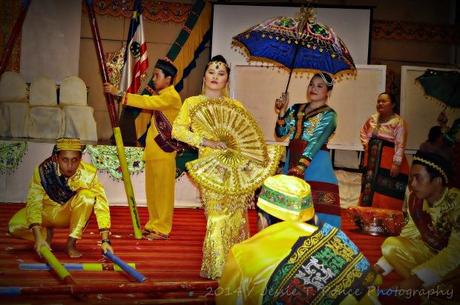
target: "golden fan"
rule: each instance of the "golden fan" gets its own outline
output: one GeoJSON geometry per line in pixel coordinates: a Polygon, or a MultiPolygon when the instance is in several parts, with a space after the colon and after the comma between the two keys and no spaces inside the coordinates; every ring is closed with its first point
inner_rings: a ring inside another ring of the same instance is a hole
{"type": "Polygon", "coordinates": [[[229,98],[224,99],[210,100],[196,106],[190,113],[192,130],[205,138],[226,143],[228,149],[222,150],[214,150],[210,153],[186,164],[188,170],[193,179],[201,185],[220,193],[231,194],[238,194],[251,192],[261,185],[267,177],[275,172],[282,154],[284,147],[276,145],[267,146],[264,140],[263,133],[250,113],[229,98]]]}
{"type": "Polygon", "coordinates": [[[191,110],[191,125],[193,130],[207,139],[224,142],[228,147],[220,156],[221,161],[230,164],[237,164],[243,161],[243,157],[248,158],[263,165],[268,162],[268,156],[263,134],[257,123],[250,113],[229,98],[209,100],[200,104],[191,110]]]}

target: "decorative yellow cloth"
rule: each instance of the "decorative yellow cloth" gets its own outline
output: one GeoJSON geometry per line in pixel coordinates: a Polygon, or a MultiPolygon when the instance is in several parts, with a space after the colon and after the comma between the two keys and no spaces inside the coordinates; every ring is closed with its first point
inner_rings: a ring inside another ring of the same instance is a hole
{"type": "Polygon", "coordinates": [[[99,229],[110,229],[111,225],[109,207],[106,195],[104,189],[97,176],[96,168],[90,164],[86,163],[82,161],[79,166],[75,174],[68,179],[67,183],[70,189],[76,193],[68,202],[62,205],[50,199],[42,186],[38,167],[34,169],[34,174],[30,186],[26,201],[26,207],[19,211],[11,220],[9,226],[9,232],[15,236],[30,239],[33,235],[25,233],[31,224],[38,224],[44,227],[69,227],[70,231],[69,236],[76,238],[80,238],[93,209],[95,214],[99,229]]]}
{"type": "MultiPolygon", "coordinates": [[[[295,243],[303,236],[311,236],[318,228],[309,224],[298,222],[284,221],[270,226],[243,242],[234,246],[229,253],[224,271],[219,283],[219,287],[216,291],[216,305],[236,304],[255,305],[262,304],[265,290],[271,276],[281,262],[287,257],[295,243]]],[[[366,295],[358,302],[352,295],[348,295],[341,303],[341,305],[350,304],[379,304],[377,303],[372,303],[371,299],[366,295]]],[[[376,301],[375,293],[371,293],[373,300],[376,301]]]]}
{"type": "Polygon", "coordinates": [[[421,235],[410,215],[409,221],[402,230],[400,237],[390,237],[386,239],[382,245],[382,252],[383,256],[377,263],[388,273],[394,268],[399,274],[406,278],[415,273],[424,283],[424,286],[429,287],[442,281],[448,274],[460,268],[460,190],[456,188],[451,188],[445,190],[441,198],[437,201],[431,207],[425,199],[423,203],[423,210],[431,216],[433,227],[437,228],[437,232],[444,232],[448,239],[448,245],[440,251],[436,251],[432,249],[422,240],[421,235]]]}
{"type": "MultiPolygon", "coordinates": [[[[159,91],[159,94],[151,96],[147,95],[142,95],[127,93],[125,99],[126,105],[147,110],[157,110],[162,112],[167,117],[170,122],[174,121],[182,105],[180,96],[172,85],[159,91]]],[[[163,151],[154,140],[158,133],[153,116],[147,133],[146,146],[144,152],[144,160],[162,159],[175,158],[176,152],[168,153],[163,151]]]]}

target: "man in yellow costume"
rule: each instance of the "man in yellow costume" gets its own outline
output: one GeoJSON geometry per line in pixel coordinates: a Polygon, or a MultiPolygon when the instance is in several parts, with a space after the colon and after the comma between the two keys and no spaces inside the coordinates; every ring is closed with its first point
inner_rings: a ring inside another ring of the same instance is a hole
{"type": "Polygon", "coordinates": [[[82,146],[79,139],[65,138],[59,138],[53,150],[52,156],[48,158],[35,168],[26,201],[26,207],[18,211],[9,222],[8,231],[15,237],[35,241],[35,249],[39,255],[41,246],[50,248],[54,228],[69,228],[69,233],[65,249],[69,257],[77,258],[83,255],[76,249],[76,241],[81,238],[84,230],[94,209],[94,211],[101,236],[101,247],[104,252],[108,250],[113,252],[109,237],[111,224],[110,219],[109,206],[104,189],[98,179],[96,168],[92,165],[82,161],[82,146]]]}
{"type": "Polygon", "coordinates": [[[266,179],[257,201],[258,215],[258,226],[261,231],[249,239],[233,246],[229,254],[219,286],[215,293],[218,305],[246,304],[244,305],[277,304],[301,305],[310,304],[379,304],[375,290],[368,291],[368,287],[375,284],[378,277],[365,257],[347,236],[340,230],[328,224],[320,228],[305,222],[315,218],[310,186],[302,179],[293,176],[277,175],[266,179]]]}
{"type": "MultiPolygon", "coordinates": [[[[460,190],[456,188],[447,188],[449,164],[441,156],[431,153],[418,151],[414,157],[410,171],[409,185],[411,192],[408,198],[408,204],[409,220],[401,232],[400,236],[387,238],[382,245],[382,256],[375,266],[376,271],[386,275],[394,270],[405,279],[395,284],[395,288],[405,292],[404,296],[411,296],[410,291],[414,292],[422,288],[430,288],[441,283],[440,289],[448,289],[453,286],[459,286],[460,280],[460,190]]],[[[444,293],[445,300],[439,303],[449,303],[448,295],[444,293]]],[[[442,297],[443,293],[439,289],[437,297],[442,297]]],[[[458,302],[460,298],[454,295],[458,302]]]]}
{"type": "Polygon", "coordinates": [[[150,240],[159,239],[167,239],[172,228],[172,224],[175,194],[176,156],[176,151],[169,148],[167,142],[170,138],[170,135],[165,135],[162,129],[165,125],[169,124],[174,121],[180,109],[182,104],[180,95],[175,89],[173,84],[177,69],[171,61],[166,58],[157,60],[152,77],[157,95],[141,95],[128,93],[124,94],[115,87],[109,83],[104,83],[104,92],[115,95],[122,96],[123,105],[154,111],[147,133],[146,144],[143,157],[145,161],[145,188],[149,218],[148,222],[144,225],[144,234],[145,238],[150,240]]]}

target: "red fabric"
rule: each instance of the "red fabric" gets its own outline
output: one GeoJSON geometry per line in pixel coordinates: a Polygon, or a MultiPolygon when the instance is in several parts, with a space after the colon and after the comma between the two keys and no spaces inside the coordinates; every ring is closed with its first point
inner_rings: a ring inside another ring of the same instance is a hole
{"type": "MultiPolygon", "coordinates": [[[[111,206],[112,228],[111,240],[116,255],[126,262],[134,262],[138,271],[148,278],[146,283],[153,282],[204,281],[199,277],[202,255],[202,247],[206,226],[206,222],[203,209],[175,209],[170,240],[134,240],[128,207],[111,206]]],[[[213,289],[205,289],[204,291],[159,293],[146,295],[134,291],[130,294],[108,294],[88,295],[86,302],[77,301],[72,296],[62,295],[42,295],[11,297],[1,297],[3,304],[23,303],[40,304],[81,304],[85,303],[104,304],[121,304],[125,305],[154,302],[159,299],[169,299],[167,304],[214,304],[213,289]]],[[[60,284],[59,278],[53,272],[43,271],[23,271],[18,268],[18,263],[38,263],[42,262],[35,253],[31,242],[14,238],[5,233],[0,235],[0,286],[50,286],[60,284]]],[[[91,217],[82,239],[78,242],[77,247],[85,255],[77,260],[68,258],[63,251],[68,231],[64,229],[55,230],[52,248],[56,257],[63,263],[101,262],[102,260],[98,243],[100,239],[95,219],[91,217]]],[[[381,255],[380,245],[385,239],[380,236],[374,237],[359,232],[348,215],[342,211],[342,229],[359,248],[373,265],[381,255]]],[[[120,284],[135,281],[122,272],[108,271],[95,272],[73,271],[71,273],[76,282],[86,284],[94,283],[113,284],[115,289],[120,284]]],[[[24,204],[0,204],[1,231],[6,232],[8,221],[16,211],[22,208],[24,204]]],[[[257,231],[256,220],[257,216],[255,210],[249,210],[250,231],[253,236],[257,231]]],[[[384,286],[388,287],[400,278],[394,272],[385,278],[384,286]]],[[[145,222],[148,217],[147,209],[141,206],[138,210],[141,222],[145,222]]],[[[394,303],[394,298],[387,298],[381,304],[405,304],[402,302],[394,303]]],[[[210,286],[215,285],[215,281],[210,281],[210,286]]]]}

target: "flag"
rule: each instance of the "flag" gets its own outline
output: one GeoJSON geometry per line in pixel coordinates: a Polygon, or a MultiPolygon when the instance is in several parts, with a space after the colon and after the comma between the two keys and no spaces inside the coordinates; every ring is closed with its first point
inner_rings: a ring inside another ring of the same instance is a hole
{"type": "Polygon", "coordinates": [[[141,0],[135,0],[132,17],[131,18],[127,41],[122,76],[120,84],[120,89],[130,93],[137,93],[141,84],[141,77],[147,70],[148,66],[147,45],[144,39],[142,12],[142,7],[141,0]]]}

